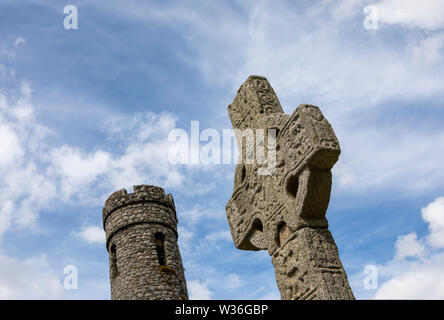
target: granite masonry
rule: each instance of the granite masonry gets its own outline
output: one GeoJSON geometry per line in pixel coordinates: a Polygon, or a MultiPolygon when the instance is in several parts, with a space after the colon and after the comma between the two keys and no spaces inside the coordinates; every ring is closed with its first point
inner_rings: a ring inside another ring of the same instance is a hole
{"type": "Polygon", "coordinates": [[[244,132],[248,129],[275,132],[275,140],[268,141],[261,146],[267,154],[274,152],[272,170],[267,169],[271,163],[255,161],[249,163],[247,159],[253,159],[257,153],[258,145],[244,143],[243,135],[236,135],[240,156],[235,173],[233,194],[226,206],[226,213],[234,243],[237,248],[245,250],[268,250],[275,269],[276,281],[281,294],[281,299],[355,299],[339,257],[337,247],[329,230],[327,220],[325,216],[329,201],[332,181],[331,169],[338,159],[340,152],[340,146],[332,128],[317,106],[305,104],[299,105],[292,115],[285,114],[273,89],[266,78],[258,76],[250,76],[242,85],[233,101],[227,108],[233,128],[244,132]]]}
{"type": "Polygon", "coordinates": [[[124,299],[171,300],[188,299],[185,277],[178,245],[177,220],[174,201],[171,194],[166,195],[163,189],[159,187],[146,185],[134,186],[134,193],[129,193],[124,189],[115,192],[106,200],[102,215],[104,228],[106,235],[106,245],[109,255],[111,294],[112,299],[124,299]]]}

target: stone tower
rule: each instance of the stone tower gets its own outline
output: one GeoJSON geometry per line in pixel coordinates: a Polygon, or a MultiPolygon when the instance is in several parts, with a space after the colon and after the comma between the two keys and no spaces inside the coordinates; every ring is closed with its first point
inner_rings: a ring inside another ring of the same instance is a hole
{"type": "Polygon", "coordinates": [[[183,266],[177,242],[178,237],[176,212],[173,198],[170,194],[166,195],[163,189],[159,187],[146,185],[134,186],[134,193],[129,193],[124,189],[114,192],[106,201],[103,210],[103,224],[106,235],[106,246],[109,254],[111,293],[111,299],[126,299],[169,300],[188,299],[183,266]]]}

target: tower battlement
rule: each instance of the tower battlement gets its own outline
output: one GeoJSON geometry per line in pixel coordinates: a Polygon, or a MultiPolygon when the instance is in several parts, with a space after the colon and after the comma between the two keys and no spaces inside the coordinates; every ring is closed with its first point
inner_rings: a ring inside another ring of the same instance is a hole
{"type": "Polygon", "coordinates": [[[150,185],[137,185],[133,187],[134,193],[128,193],[126,189],[122,189],[115,192],[108,197],[102,210],[103,226],[106,233],[107,242],[107,247],[109,250],[109,241],[115,232],[127,226],[139,223],[154,223],[166,225],[172,229],[177,236],[177,220],[175,206],[173,198],[171,194],[166,194],[163,188],[150,185]]]}
{"type": "Polygon", "coordinates": [[[105,222],[109,214],[118,208],[124,206],[140,202],[156,202],[164,205],[171,208],[175,211],[175,206],[174,201],[171,194],[166,194],[163,188],[155,186],[149,185],[136,185],[132,187],[134,191],[133,193],[128,193],[126,189],[121,189],[111,194],[107,199],[104,207],[102,213],[103,222],[105,222]]]}

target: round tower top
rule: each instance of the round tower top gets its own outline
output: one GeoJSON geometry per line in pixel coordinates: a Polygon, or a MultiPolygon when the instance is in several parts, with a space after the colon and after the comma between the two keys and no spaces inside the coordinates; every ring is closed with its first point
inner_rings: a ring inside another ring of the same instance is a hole
{"type": "Polygon", "coordinates": [[[121,189],[115,192],[109,196],[105,202],[105,206],[103,207],[102,214],[103,223],[105,224],[105,222],[110,213],[121,207],[129,205],[136,203],[147,202],[152,202],[161,204],[171,208],[175,213],[175,206],[173,198],[171,194],[166,194],[163,188],[155,186],[149,185],[137,185],[133,187],[133,193],[128,193],[126,189],[121,189]]]}

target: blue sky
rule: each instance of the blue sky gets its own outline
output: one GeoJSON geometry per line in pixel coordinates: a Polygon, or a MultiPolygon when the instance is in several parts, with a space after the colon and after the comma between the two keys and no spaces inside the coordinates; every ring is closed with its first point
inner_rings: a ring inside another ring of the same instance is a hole
{"type": "Polygon", "coordinates": [[[444,281],[440,275],[444,265],[444,132],[442,124],[444,93],[444,12],[439,0],[319,1],[108,1],[100,4],[89,1],[22,1],[2,0],[0,6],[0,187],[0,299],[109,299],[108,259],[101,227],[101,207],[109,194],[123,187],[131,191],[135,184],[160,185],[174,195],[179,221],[179,241],[190,297],[196,299],[279,299],[269,253],[236,250],[232,242],[225,214],[225,205],[232,193],[234,165],[173,165],[168,162],[168,133],[175,128],[190,130],[191,121],[199,121],[200,129],[213,128],[220,132],[231,127],[226,108],[245,79],[252,74],[265,75],[275,90],[285,111],[290,114],[301,102],[318,105],[333,127],[341,145],[342,153],[333,170],[333,189],[327,217],[356,298],[444,298],[444,281]],[[64,30],[64,5],[74,4],[78,10],[78,30],[64,30]],[[63,289],[65,265],[75,265],[78,270],[78,290],[63,289]],[[378,29],[368,30],[363,26],[366,5],[374,5],[378,14],[378,29]],[[378,288],[366,289],[364,267],[374,265],[378,271],[378,288]]]}

